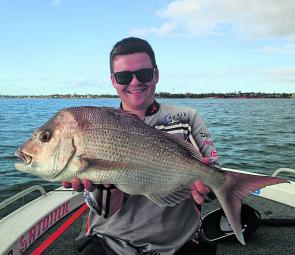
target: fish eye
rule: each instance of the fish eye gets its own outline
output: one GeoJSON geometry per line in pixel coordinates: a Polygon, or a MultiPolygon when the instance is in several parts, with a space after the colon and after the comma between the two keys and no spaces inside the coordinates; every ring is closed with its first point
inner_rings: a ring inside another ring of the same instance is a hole
{"type": "Polygon", "coordinates": [[[39,134],[39,140],[42,142],[47,142],[49,141],[51,137],[51,133],[47,130],[43,131],[39,134]]]}

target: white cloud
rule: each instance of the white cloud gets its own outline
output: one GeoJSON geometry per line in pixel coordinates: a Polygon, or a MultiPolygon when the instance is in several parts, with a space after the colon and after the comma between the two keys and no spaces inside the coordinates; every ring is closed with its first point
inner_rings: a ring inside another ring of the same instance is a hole
{"type": "MultiPolygon", "coordinates": [[[[56,7],[61,5],[64,1],[62,0],[50,0],[50,4],[53,6],[57,6],[56,7]]],[[[74,0],[78,3],[83,3],[87,1],[88,0],[74,0]]]]}
{"type": "Polygon", "coordinates": [[[172,23],[164,23],[159,27],[154,27],[143,29],[138,28],[134,28],[130,30],[130,34],[134,36],[145,36],[149,34],[154,34],[159,37],[164,37],[168,35],[175,29],[175,25],[172,23]]]}
{"type": "Polygon", "coordinates": [[[166,29],[164,33],[158,33],[163,30],[163,25],[159,25],[159,27],[147,28],[140,28],[132,29],[133,33],[155,34],[159,36],[163,36],[171,34],[180,34],[194,36],[214,35],[249,36],[253,38],[269,38],[274,37],[295,39],[295,21],[294,17],[295,9],[295,1],[285,0],[233,0],[178,0],[171,2],[165,7],[155,12],[156,15],[163,19],[163,24],[171,30],[166,29]]]}
{"type": "MultiPolygon", "coordinates": [[[[266,71],[266,75],[272,79],[273,80],[278,81],[295,84],[295,72],[295,67],[284,67],[282,68],[274,69],[267,72],[266,71]]],[[[294,84],[294,89],[295,87],[295,85],[294,84]]]]}
{"type": "Polygon", "coordinates": [[[188,0],[182,1],[184,0],[179,0],[177,1],[172,1],[167,7],[163,9],[158,11],[157,14],[160,16],[170,18],[187,19],[189,15],[190,16],[194,16],[196,12],[198,12],[201,8],[201,4],[206,1],[202,0],[203,1],[197,0],[188,0]]]}
{"type": "Polygon", "coordinates": [[[279,47],[273,47],[271,46],[262,48],[257,51],[267,53],[273,54],[288,55],[295,55],[295,44],[286,44],[279,47]]]}
{"type": "Polygon", "coordinates": [[[67,85],[69,86],[72,87],[70,86],[77,87],[89,87],[89,86],[91,87],[96,85],[96,82],[94,80],[90,80],[83,78],[85,77],[79,77],[81,78],[76,78],[74,81],[67,85]]]}
{"type": "Polygon", "coordinates": [[[58,6],[61,5],[61,0],[50,0],[50,4],[54,6],[58,6]]]}
{"type": "Polygon", "coordinates": [[[221,19],[226,20],[228,19],[247,31],[252,36],[260,38],[276,37],[285,38],[295,38],[295,22],[294,18],[295,8],[295,1],[283,0],[249,0],[245,1],[241,0],[232,1],[228,0],[221,0],[223,1],[218,1],[220,5],[218,8],[222,14],[221,19]]]}
{"type": "Polygon", "coordinates": [[[97,94],[109,93],[111,90],[113,93],[113,88],[109,79],[99,79],[101,80],[95,79],[88,79],[83,77],[79,77],[71,80],[65,80],[58,83],[56,83],[56,87],[66,91],[75,91],[83,93],[99,93],[97,94]]]}

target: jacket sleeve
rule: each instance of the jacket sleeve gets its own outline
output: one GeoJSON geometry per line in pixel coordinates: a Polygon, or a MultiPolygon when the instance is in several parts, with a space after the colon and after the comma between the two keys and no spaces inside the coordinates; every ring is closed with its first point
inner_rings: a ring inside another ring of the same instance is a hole
{"type": "MultiPolygon", "coordinates": [[[[209,158],[209,165],[212,167],[216,168],[221,169],[221,165],[218,158],[218,154],[214,146],[211,135],[210,134],[203,119],[200,114],[196,111],[192,109],[191,108],[189,116],[191,116],[190,120],[191,132],[191,137],[188,138],[193,145],[198,148],[201,154],[205,157],[209,158]]],[[[215,199],[216,198],[215,194],[211,191],[207,195],[205,199],[205,202],[209,202],[215,199]]],[[[200,211],[200,206],[196,202],[196,206],[200,211]]]]}
{"type": "Polygon", "coordinates": [[[99,215],[105,218],[107,218],[111,216],[120,210],[123,206],[127,198],[128,194],[125,193],[116,188],[113,184],[108,188],[104,187],[104,185],[97,185],[97,187],[94,191],[90,192],[86,191],[84,193],[84,198],[86,203],[90,209],[99,215]]]}
{"type": "Polygon", "coordinates": [[[189,137],[188,138],[191,143],[196,147],[197,147],[203,156],[204,157],[208,157],[210,160],[209,165],[216,168],[221,168],[221,165],[218,158],[218,154],[215,148],[210,134],[203,119],[198,112],[192,109],[190,109],[189,116],[191,116],[189,119],[191,129],[191,133],[189,137]]]}

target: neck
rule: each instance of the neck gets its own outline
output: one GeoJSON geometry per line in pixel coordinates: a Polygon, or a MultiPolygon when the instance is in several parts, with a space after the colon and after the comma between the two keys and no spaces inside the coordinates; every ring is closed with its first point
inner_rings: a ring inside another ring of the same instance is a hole
{"type": "Polygon", "coordinates": [[[143,122],[146,116],[150,116],[156,113],[159,109],[159,103],[158,103],[153,99],[154,101],[147,106],[138,107],[132,107],[127,104],[124,104],[122,101],[120,107],[124,110],[131,113],[135,115],[140,119],[141,119],[143,122]]]}

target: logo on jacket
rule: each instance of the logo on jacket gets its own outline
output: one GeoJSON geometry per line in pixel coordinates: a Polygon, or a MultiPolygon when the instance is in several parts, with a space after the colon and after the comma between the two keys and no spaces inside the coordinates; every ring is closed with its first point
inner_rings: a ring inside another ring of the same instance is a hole
{"type": "Polygon", "coordinates": [[[180,122],[181,118],[182,118],[186,116],[186,113],[184,112],[180,112],[178,113],[174,113],[176,114],[169,113],[166,115],[165,115],[164,119],[164,123],[167,125],[176,123],[180,122]]]}
{"type": "Polygon", "coordinates": [[[87,191],[84,191],[84,199],[88,207],[94,209],[96,212],[98,209],[98,205],[94,198],[95,197],[92,197],[91,193],[87,191]]]}

